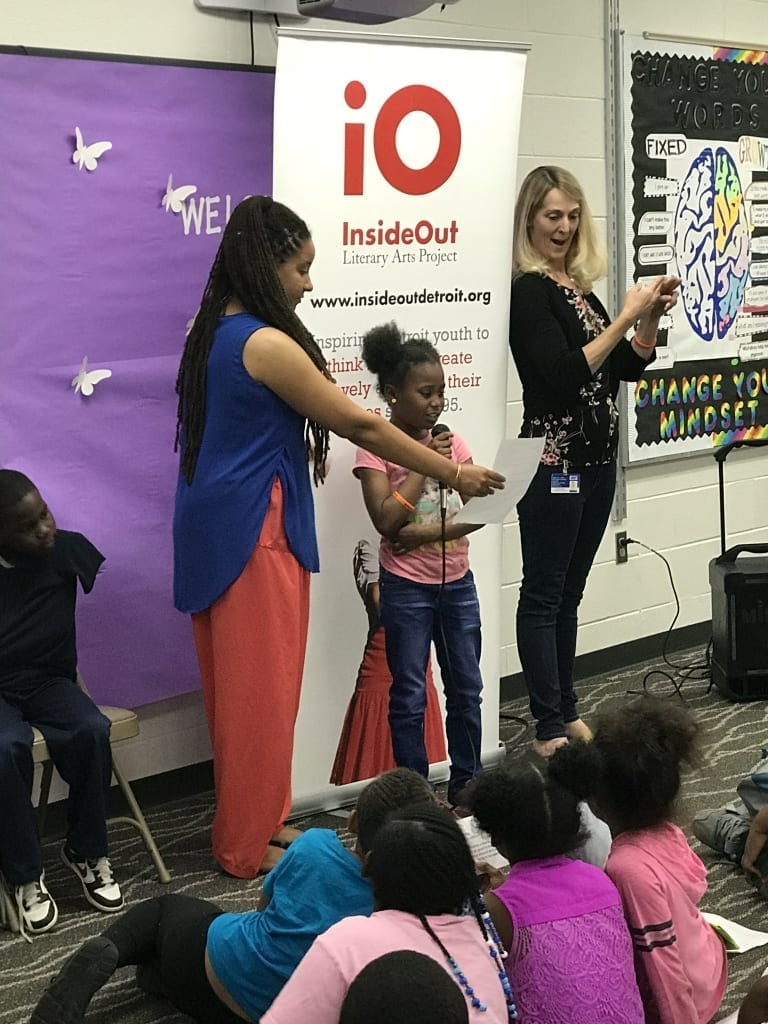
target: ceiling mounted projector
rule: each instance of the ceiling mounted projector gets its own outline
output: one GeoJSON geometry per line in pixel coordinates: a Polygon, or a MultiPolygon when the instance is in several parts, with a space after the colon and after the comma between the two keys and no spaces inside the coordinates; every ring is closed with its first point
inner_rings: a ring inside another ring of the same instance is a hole
{"type": "Polygon", "coordinates": [[[442,6],[459,2],[457,0],[195,0],[195,5],[202,9],[237,10],[296,19],[315,17],[359,24],[380,24],[417,15],[438,3],[442,6]]]}
{"type": "MultiPolygon", "coordinates": [[[[316,17],[365,24],[379,24],[413,16],[421,13],[435,4],[436,0],[296,0],[296,8],[299,14],[309,17],[316,17]]],[[[454,3],[458,0],[445,0],[449,3],[454,3]]]]}

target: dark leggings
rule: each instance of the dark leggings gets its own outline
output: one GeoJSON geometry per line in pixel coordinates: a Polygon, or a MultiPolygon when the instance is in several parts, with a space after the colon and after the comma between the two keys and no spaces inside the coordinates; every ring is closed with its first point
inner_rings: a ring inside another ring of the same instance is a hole
{"type": "Polygon", "coordinates": [[[112,941],[118,950],[117,968],[132,965],[146,965],[164,996],[179,1010],[202,1024],[242,1024],[242,1020],[222,1003],[210,986],[205,971],[205,953],[208,929],[211,923],[223,911],[213,903],[181,894],[170,894],[145,900],[126,912],[102,934],[112,941]]]}

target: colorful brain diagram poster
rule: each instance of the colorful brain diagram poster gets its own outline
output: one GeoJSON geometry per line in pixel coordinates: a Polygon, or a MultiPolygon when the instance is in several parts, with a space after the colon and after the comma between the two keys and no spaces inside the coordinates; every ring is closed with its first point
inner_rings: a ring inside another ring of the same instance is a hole
{"type": "Polygon", "coordinates": [[[638,383],[627,386],[628,448],[629,462],[710,450],[712,445],[768,436],[768,53],[705,49],[676,52],[652,52],[644,40],[625,40],[625,133],[627,285],[663,274],[678,275],[682,281],[680,302],[662,322],[656,359],[638,383]]]}

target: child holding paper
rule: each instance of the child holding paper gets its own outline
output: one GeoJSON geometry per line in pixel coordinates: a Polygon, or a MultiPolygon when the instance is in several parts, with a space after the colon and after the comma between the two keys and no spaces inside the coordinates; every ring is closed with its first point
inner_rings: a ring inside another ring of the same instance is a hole
{"type": "Polygon", "coordinates": [[[469,561],[466,535],[479,527],[449,521],[462,506],[462,467],[472,463],[471,451],[461,437],[437,421],[444,408],[445,379],[438,351],[425,338],[406,338],[393,322],[370,330],[363,339],[362,359],[377,379],[377,390],[390,407],[391,424],[428,449],[432,450],[457,464],[451,487],[439,486],[438,481],[359,448],[354,468],[371,521],[381,536],[381,622],[384,627],[387,659],[393,679],[389,701],[389,718],[395,762],[427,776],[429,767],[424,740],[427,665],[434,640],[446,698],[446,732],[451,765],[447,798],[454,804],[463,788],[481,769],[481,636],[479,604],[469,561]]]}

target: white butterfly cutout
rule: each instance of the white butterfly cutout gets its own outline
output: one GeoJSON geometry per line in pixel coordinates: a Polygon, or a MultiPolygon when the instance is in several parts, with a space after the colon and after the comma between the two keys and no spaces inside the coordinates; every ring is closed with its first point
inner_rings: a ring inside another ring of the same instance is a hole
{"type": "Polygon", "coordinates": [[[172,174],[169,174],[168,181],[165,194],[162,200],[162,204],[167,212],[180,213],[183,207],[183,203],[191,196],[197,192],[197,186],[193,185],[185,185],[174,188],[173,183],[172,174]]]}
{"type": "Polygon", "coordinates": [[[72,157],[73,162],[77,164],[79,169],[85,169],[89,171],[94,171],[97,167],[97,161],[104,153],[112,148],[112,143],[108,141],[97,142],[87,146],[85,145],[81,131],[79,127],[75,127],[76,143],[76,147],[72,157]]]}
{"type": "Polygon", "coordinates": [[[79,392],[84,396],[88,397],[93,394],[94,386],[103,380],[107,379],[113,375],[111,369],[102,369],[88,370],[88,359],[86,355],[83,360],[78,373],[72,380],[72,385],[76,394],[79,392]]]}

